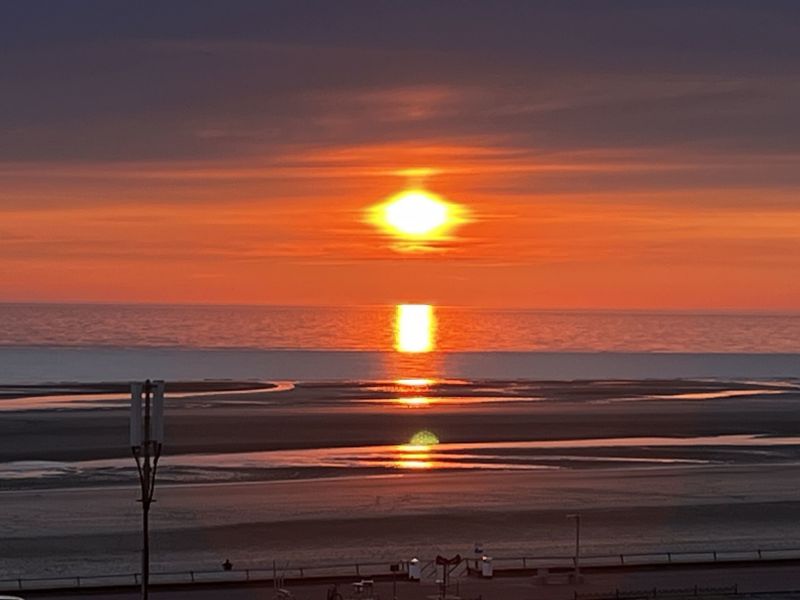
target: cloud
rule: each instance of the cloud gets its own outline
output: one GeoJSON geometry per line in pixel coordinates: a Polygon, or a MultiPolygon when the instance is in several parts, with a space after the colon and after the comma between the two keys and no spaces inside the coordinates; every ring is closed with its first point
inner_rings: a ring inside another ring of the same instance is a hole
{"type": "Polygon", "coordinates": [[[702,8],[685,2],[649,3],[646,9],[632,3],[459,3],[458,9],[426,3],[338,3],[335,11],[326,2],[261,4],[238,2],[224,8],[204,3],[124,6],[83,1],[78,8],[51,6],[46,21],[40,9],[13,7],[14,19],[5,19],[6,48],[0,71],[0,124],[5,136],[0,161],[107,161],[198,160],[283,154],[287,146],[396,143],[422,139],[508,137],[514,147],[551,151],[617,147],[659,147],[690,144],[731,152],[777,150],[798,153],[800,86],[796,81],[800,9],[789,3],[710,2],[702,8]]]}
{"type": "MultiPolygon", "coordinates": [[[[313,291],[311,276],[330,279],[323,268],[349,270],[349,283],[388,278],[392,270],[429,273],[414,283],[457,296],[474,287],[442,286],[437,280],[467,281],[473,271],[509,270],[495,279],[499,290],[515,288],[535,271],[554,287],[562,275],[576,282],[600,277],[631,290],[640,274],[658,266],[659,277],[692,280],[722,265],[755,282],[755,270],[785,279],[796,270],[800,176],[800,86],[795,73],[800,56],[800,6],[793,2],[583,1],[339,2],[294,0],[290,2],[125,2],[82,0],[72,3],[8,3],[0,8],[0,213],[3,219],[0,268],[17,265],[6,280],[28,277],[30,289],[69,287],[69,283],[25,275],[80,267],[85,284],[98,291],[115,264],[127,264],[133,274],[157,268],[167,282],[184,276],[218,281],[220,288],[249,289],[242,281],[290,274],[298,294],[313,291]],[[425,185],[451,200],[467,204],[476,218],[424,260],[393,251],[392,242],[363,223],[364,209],[408,185],[425,185]]],[[[331,297],[355,292],[330,288],[331,297]]]]}

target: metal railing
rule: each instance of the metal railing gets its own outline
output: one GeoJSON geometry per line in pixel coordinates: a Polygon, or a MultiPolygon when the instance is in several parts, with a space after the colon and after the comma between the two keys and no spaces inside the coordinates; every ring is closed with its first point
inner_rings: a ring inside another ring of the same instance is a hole
{"type": "MultiPolygon", "coordinates": [[[[408,574],[408,561],[379,562],[319,563],[311,565],[298,565],[276,562],[270,565],[226,571],[222,569],[207,569],[151,573],[151,583],[156,584],[177,584],[271,582],[278,577],[288,580],[299,580],[377,577],[393,577],[392,564],[400,564],[400,576],[408,574]]],[[[582,554],[580,558],[581,567],[612,567],[702,564],[706,563],[770,561],[779,560],[800,560],[800,548],[781,548],[779,549],[669,551],[644,553],[582,554]]],[[[140,574],[135,572],[110,574],[72,576],[26,577],[0,579],[0,591],[134,586],[141,583],[140,574]]],[[[553,555],[549,556],[492,557],[494,572],[506,570],[561,570],[574,568],[575,560],[573,555],[553,555]]],[[[420,565],[423,578],[431,578],[437,573],[434,561],[421,561],[420,565]]],[[[480,571],[480,559],[466,559],[466,567],[480,571]]]]}
{"type": "MultiPolygon", "coordinates": [[[[150,572],[150,580],[151,584],[178,584],[270,582],[277,578],[285,580],[302,580],[336,578],[390,577],[394,575],[391,569],[392,564],[400,564],[400,574],[407,575],[408,563],[404,561],[391,562],[367,562],[307,565],[276,564],[271,566],[226,570],[222,569],[161,572],[150,572]]],[[[137,572],[98,575],[33,577],[6,579],[0,579],[0,591],[80,588],[119,587],[141,585],[141,574],[137,572]]]]}
{"type": "MultiPolygon", "coordinates": [[[[580,554],[580,567],[612,567],[645,565],[696,564],[723,562],[740,562],[800,559],[800,548],[780,548],[778,549],[731,550],[716,550],[712,549],[677,551],[667,551],[639,553],[597,554],[580,554]]],[[[496,556],[492,557],[494,570],[500,569],[575,568],[575,555],[552,555],[550,556],[530,556],[512,557],[496,556]]],[[[471,568],[479,569],[480,559],[468,559],[471,568]]]]}
{"type": "Polygon", "coordinates": [[[725,587],[702,587],[697,585],[687,588],[653,588],[638,590],[622,590],[618,589],[609,592],[585,593],[573,592],[574,600],[654,600],[658,598],[686,598],[739,595],[738,584],[725,587]]]}

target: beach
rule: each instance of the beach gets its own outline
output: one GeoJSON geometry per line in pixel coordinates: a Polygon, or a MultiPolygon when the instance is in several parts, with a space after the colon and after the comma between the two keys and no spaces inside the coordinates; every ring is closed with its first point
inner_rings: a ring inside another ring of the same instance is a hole
{"type": "MultiPolygon", "coordinates": [[[[570,555],[574,525],[565,514],[581,512],[586,553],[787,548],[798,535],[796,487],[800,479],[800,439],[796,439],[793,415],[798,392],[794,381],[643,380],[362,382],[175,382],[168,392],[166,444],[151,518],[154,572],[215,568],[227,557],[241,568],[269,566],[274,560],[296,565],[349,561],[431,559],[436,553],[470,555],[476,543],[496,557],[570,555]],[[422,431],[436,436],[423,444],[411,442],[422,431]]],[[[127,446],[127,409],[123,384],[60,384],[21,391],[19,386],[1,389],[0,460],[3,476],[0,562],[4,577],[133,572],[137,569],[140,519],[133,465],[127,446]]]]}
{"type": "MultiPolygon", "coordinates": [[[[495,557],[570,556],[574,527],[565,515],[580,510],[583,519],[585,552],[600,554],[702,550],[748,550],[790,547],[800,532],[795,516],[800,508],[796,495],[798,466],[767,468],[632,469],[628,471],[554,472],[532,475],[515,473],[469,474],[425,474],[349,479],[214,485],[165,486],[159,490],[152,514],[154,571],[213,569],[228,557],[239,568],[269,568],[273,560],[299,566],[434,558],[435,554],[469,556],[476,541],[495,557]]],[[[135,572],[140,540],[136,490],[112,488],[3,493],[4,542],[0,551],[6,577],[135,572]]]]}
{"type": "Polygon", "coordinates": [[[217,569],[227,557],[239,568],[265,568],[377,561],[432,560],[436,554],[474,556],[475,545],[495,557],[572,556],[575,524],[566,514],[581,513],[585,551],[606,554],[696,549],[745,550],[787,548],[797,537],[795,490],[800,479],[800,441],[795,410],[800,396],[800,360],[791,341],[800,323],[796,316],[522,312],[437,308],[436,352],[406,353],[392,349],[394,314],[391,308],[328,309],[259,307],[15,306],[0,313],[0,510],[0,578],[95,575],[138,572],[141,519],[136,472],[129,444],[129,381],[166,379],[165,440],[151,516],[153,572],[217,569]]]}

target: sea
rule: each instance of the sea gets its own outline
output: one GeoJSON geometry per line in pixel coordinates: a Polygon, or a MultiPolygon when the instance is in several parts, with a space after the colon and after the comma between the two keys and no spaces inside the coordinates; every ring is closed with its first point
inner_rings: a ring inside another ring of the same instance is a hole
{"type": "Polygon", "coordinates": [[[580,311],[479,309],[449,306],[409,305],[345,307],[44,304],[0,304],[0,384],[124,380],[143,378],[186,379],[373,380],[411,377],[485,379],[557,379],[687,377],[800,377],[800,314],[580,311]]]}
{"type": "Polygon", "coordinates": [[[137,572],[140,546],[136,470],[128,441],[128,381],[167,380],[166,435],[152,520],[154,572],[215,571],[226,556],[241,568],[271,568],[273,560],[308,566],[327,561],[397,560],[469,552],[477,541],[496,557],[570,555],[573,533],[565,515],[581,511],[589,553],[784,550],[800,535],[796,522],[800,443],[796,428],[800,386],[800,314],[505,310],[412,304],[348,307],[49,304],[0,304],[0,590],[42,577],[108,577],[137,572]]]}

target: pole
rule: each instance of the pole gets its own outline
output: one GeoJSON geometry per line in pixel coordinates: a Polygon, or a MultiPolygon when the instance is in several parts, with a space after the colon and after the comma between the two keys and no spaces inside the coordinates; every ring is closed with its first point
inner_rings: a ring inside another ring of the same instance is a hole
{"type": "Polygon", "coordinates": [[[150,416],[152,386],[150,380],[146,380],[144,388],[145,395],[144,412],[143,466],[142,489],[143,538],[142,553],[142,600],[148,600],[149,590],[149,526],[150,486],[151,468],[150,461],[151,439],[150,416]]]}
{"type": "Polygon", "coordinates": [[[574,562],[576,583],[580,581],[581,576],[580,571],[580,544],[581,522],[581,515],[578,513],[567,515],[567,518],[575,519],[575,545],[574,562]]]}
{"type": "Polygon", "coordinates": [[[142,522],[143,530],[142,561],[142,585],[141,594],[142,600],[148,600],[149,572],[149,509],[143,504],[142,522]]]}
{"type": "Polygon", "coordinates": [[[581,576],[580,571],[580,544],[581,522],[581,518],[580,514],[576,514],[576,546],[575,553],[576,561],[575,559],[576,578],[579,582],[581,576]]]}
{"type": "MultiPolygon", "coordinates": [[[[136,411],[141,410],[141,400],[132,402],[132,451],[136,462],[141,491],[142,517],[142,566],[141,596],[142,600],[148,600],[149,590],[149,512],[153,499],[158,461],[160,456],[162,445],[161,434],[157,432],[154,439],[151,423],[152,414],[151,403],[153,398],[154,384],[148,379],[139,390],[144,392],[144,414],[142,431],[138,430],[139,421],[135,418],[136,411]]],[[[161,420],[160,408],[164,404],[160,402],[155,415],[157,423],[161,420]]],[[[161,399],[163,392],[163,384],[159,381],[157,393],[161,399]]]]}

